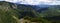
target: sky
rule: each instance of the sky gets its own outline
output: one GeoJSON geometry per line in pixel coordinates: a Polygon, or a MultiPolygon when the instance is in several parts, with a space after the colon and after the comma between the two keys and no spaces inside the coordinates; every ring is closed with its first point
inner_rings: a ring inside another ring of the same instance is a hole
{"type": "MultiPolygon", "coordinates": [[[[3,0],[5,1],[14,3],[23,4],[34,5],[38,5],[42,4],[49,5],[60,5],[60,0],[3,0]]],[[[1,1],[2,0],[0,0],[0,1],[1,1]]]]}
{"type": "Polygon", "coordinates": [[[5,0],[0,0],[0,1],[4,1],[5,0]]]}

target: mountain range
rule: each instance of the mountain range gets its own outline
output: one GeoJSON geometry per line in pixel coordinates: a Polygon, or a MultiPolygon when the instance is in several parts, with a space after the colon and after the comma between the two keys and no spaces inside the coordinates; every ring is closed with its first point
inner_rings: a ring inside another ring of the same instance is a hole
{"type": "MultiPolygon", "coordinates": [[[[60,8],[60,5],[47,5],[43,4],[39,5],[31,5],[19,4],[8,2],[9,3],[12,5],[16,4],[19,10],[20,6],[27,8],[25,7],[27,7],[35,9],[37,12],[42,12],[40,11],[48,10],[48,8],[53,7],[55,7],[60,8]]],[[[1,2],[7,2],[5,1],[0,1],[1,2]]]]}

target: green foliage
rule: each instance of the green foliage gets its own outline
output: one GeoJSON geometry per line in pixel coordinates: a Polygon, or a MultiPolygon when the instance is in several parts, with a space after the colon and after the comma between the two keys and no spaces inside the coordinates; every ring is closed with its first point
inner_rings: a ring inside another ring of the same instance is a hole
{"type": "Polygon", "coordinates": [[[42,18],[43,15],[43,17],[48,16],[60,16],[60,12],[59,8],[53,7],[49,7],[49,9],[45,11],[43,11],[39,14],[42,18]]]}
{"type": "MultiPolygon", "coordinates": [[[[4,23],[11,23],[11,20],[14,18],[12,18],[10,13],[9,12],[5,12],[1,11],[0,16],[1,21],[4,23]]],[[[1,23],[1,22],[0,21],[0,23],[1,23]]]]}
{"type": "MultiPolygon", "coordinates": [[[[39,14],[40,16],[38,17],[50,17],[53,16],[51,17],[56,16],[60,16],[60,8],[54,7],[49,7],[49,9],[45,11],[43,11],[39,14]]],[[[55,21],[56,22],[58,23],[59,21],[58,20],[56,21],[57,20],[51,21],[53,20],[48,21],[47,19],[45,20],[44,18],[44,22],[47,23],[45,22],[50,23],[51,23],[55,21]]]]}
{"type": "MultiPolygon", "coordinates": [[[[0,5],[0,23],[16,23],[17,22],[16,19],[15,19],[11,16],[16,16],[14,17],[18,18],[20,13],[17,12],[20,12],[29,11],[33,12],[37,17],[38,15],[38,18],[27,17],[27,16],[23,18],[28,19],[32,21],[36,21],[46,23],[52,23],[52,21],[49,21],[43,18],[43,17],[48,16],[60,16],[60,12],[59,8],[54,7],[50,7],[48,10],[44,11],[43,10],[40,14],[36,12],[36,10],[30,8],[32,7],[27,7],[27,8],[22,6],[20,9],[17,9],[15,10],[11,8],[10,7],[8,3],[4,3],[3,5],[0,5]]],[[[0,4],[2,4],[1,2],[0,4]]]]}

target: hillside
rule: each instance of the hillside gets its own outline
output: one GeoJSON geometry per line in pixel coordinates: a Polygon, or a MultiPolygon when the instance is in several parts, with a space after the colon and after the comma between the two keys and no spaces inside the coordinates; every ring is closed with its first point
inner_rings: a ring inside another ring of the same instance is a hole
{"type": "Polygon", "coordinates": [[[13,10],[10,6],[8,2],[3,2],[5,1],[2,2],[1,0],[0,5],[0,23],[16,23],[16,20],[11,16],[17,16],[19,14],[15,13],[18,11],[13,10]]]}
{"type": "MultiPolygon", "coordinates": [[[[5,1],[0,1],[0,23],[16,23],[16,22],[19,22],[17,20],[19,20],[20,18],[25,18],[26,16],[28,16],[28,18],[30,17],[31,21],[34,21],[37,20],[37,21],[42,21],[43,23],[50,23],[55,21],[56,22],[56,20],[54,20],[55,19],[58,18],[57,20],[60,19],[57,17],[60,16],[60,5],[47,5],[47,8],[46,5],[45,6],[42,5],[42,7],[41,6],[31,6],[31,5],[18,4],[18,5],[14,3],[6,2],[5,1]],[[37,17],[39,18],[37,19],[37,17]],[[33,16],[31,17],[31,16],[33,16]],[[35,17],[33,18],[33,17],[35,17]],[[56,17],[54,18],[54,17],[56,17]],[[34,19],[35,18],[35,20],[34,19]],[[53,18],[51,19],[51,18],[53,18]],[[39,12],[40,12],[40,13],[39,12]],[[48,18],[47,17],[48,17],[48,18]],[[49,20],[50,20],[50,21],[49,20]],[[53,21],[52,20],[53,20],[53,21]]],[[[57,21],[57,23],[60,22],[60,21],[57,21]]]]}
{"type": "MultiPolygon", "coordinates": [[[[26,7],[21,7],[25,5],[20,4],[20,6],[18,8],[16,4],[13,3],[10,3],[10,2],[0,1],[0,23],[16,23],[18,18],[19,20],[21,13],[24,13],[25,11],[32,12],[34,15],[37,15],[36,11],[29,6],[27,6],[27,8],[26,7]],[[15,19],[14,16],[16,17],[15,19]],[[17,19],[16,18],[17,18],[17,19]]],[[[28,14],[28,13],[27,13],[28,14]]],[[[22,15],[23,16],[23,15],[22,15]]]]}

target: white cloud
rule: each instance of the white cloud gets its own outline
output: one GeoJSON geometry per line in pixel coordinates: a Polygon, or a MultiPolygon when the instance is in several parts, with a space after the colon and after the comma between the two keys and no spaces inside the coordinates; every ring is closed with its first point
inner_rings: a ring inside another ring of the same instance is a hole
{"type": "Polygon", "coordinates": [[[8,2],[13,2],[14,3],[18,2],[18,0],[4,0],[8,2]]]}
{"type": "Polygon", "coordinates": [[[52,5],[60,5],[60,1],[56,0],[6,0],[4,1],[11,2],[20,4],[24,4],[35,5],[43,4],[52,5]]]}
{"type": "Polygon", "coordinates": [[[50,3],[48,4],[50,5],[60,5],[60,1],[54,1],[50,3]]]}

